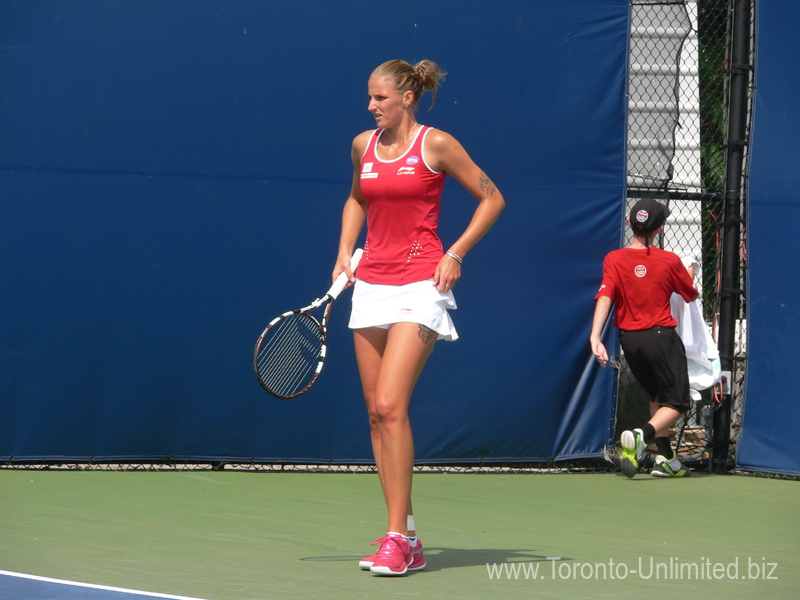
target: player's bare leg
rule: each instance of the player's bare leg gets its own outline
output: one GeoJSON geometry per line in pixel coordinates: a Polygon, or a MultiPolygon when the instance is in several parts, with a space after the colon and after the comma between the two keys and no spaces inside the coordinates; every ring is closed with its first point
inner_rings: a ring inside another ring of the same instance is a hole
{"type": "Polygon", "coordinates": [[[436,340],[436,333],[415,323],[399,323],[391,326],[388,331],[372,328],[355,331],[356,351],[369,414],[372,440],[380,477],[389,513],[388,530],[408,535],[407,517],[410,513],[411,478],[414,458],[413,437],[408,416],[408,409],[413,389],[436,340]]]}

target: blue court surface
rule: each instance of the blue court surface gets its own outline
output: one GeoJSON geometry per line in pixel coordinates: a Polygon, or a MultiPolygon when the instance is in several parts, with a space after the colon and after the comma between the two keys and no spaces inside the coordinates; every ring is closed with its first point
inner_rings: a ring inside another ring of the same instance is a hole
{"type": "Polygon", "coordinates": [[[202,599],[125,589],[49,578],[5,571],[0,571],[0,597],[4,600],[143,600],[157,598],[179,600],[202,600],[202,599]]]}

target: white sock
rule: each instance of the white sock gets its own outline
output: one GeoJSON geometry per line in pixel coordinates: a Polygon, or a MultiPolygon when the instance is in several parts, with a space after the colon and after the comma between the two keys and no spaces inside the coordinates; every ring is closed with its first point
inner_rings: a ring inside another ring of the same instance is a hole
{"type": "Polygon", "coordinates": [[[391,535],[395,535],[400,536],[407,540],[411,547],[416,547],[419,542],[416,536],[411,537],[401,534],[397,532],[390,531],[387,532],[387,536],[391,535]]]}

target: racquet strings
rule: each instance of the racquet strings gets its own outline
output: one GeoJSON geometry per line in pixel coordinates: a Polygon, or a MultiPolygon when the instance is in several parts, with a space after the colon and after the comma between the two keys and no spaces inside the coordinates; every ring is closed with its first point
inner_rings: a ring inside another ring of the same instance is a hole
{"type": "Polygon", "coordinates": [[[257,355],[257,368],[260,377],[267,389],[280,396],[289,397],[299,394],[311,384],[316,376],[325,339],[319,323],[308,313],[295,313],[282,318],[272,326],[265,335],[257,355]]]}

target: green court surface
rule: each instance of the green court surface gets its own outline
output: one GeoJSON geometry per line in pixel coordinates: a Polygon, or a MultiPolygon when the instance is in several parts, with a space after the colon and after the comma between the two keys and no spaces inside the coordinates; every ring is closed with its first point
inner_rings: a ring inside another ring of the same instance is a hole
{"type": "Polygon", "coordinates": [[[426,550],[428,569],[403,578],[382,578],[358,569],[357,560],[371,552],[370,542],[385,533],[384,507],[375,473],[340,473],[219,471],[101,471],[0,469],[0,570],[212,600],[397,598],[458,599],[517,598],[770,598],[800,598],[800,484],[796,481],[729,475],[701,475],[668,481],[641,475],[629,480],[617,474],[421,473],[414,478],[416,525],[426,550]]]}

